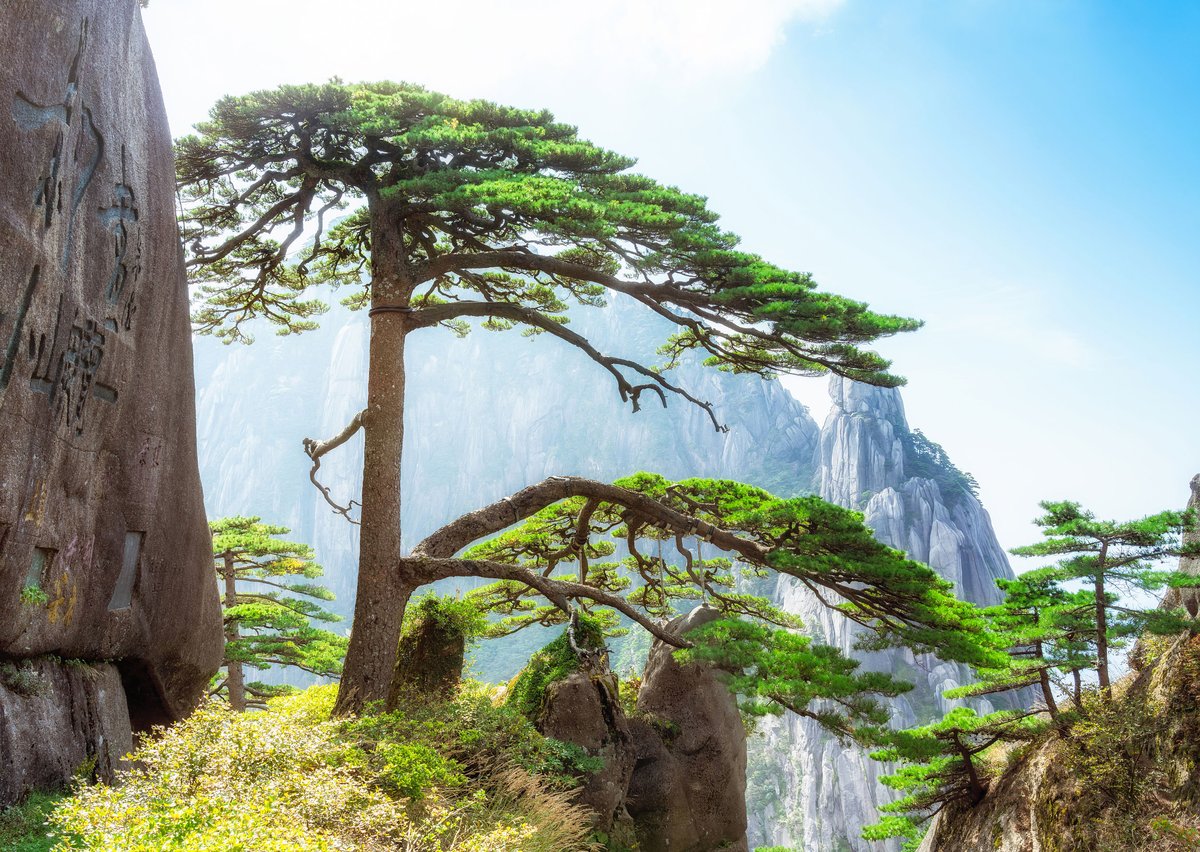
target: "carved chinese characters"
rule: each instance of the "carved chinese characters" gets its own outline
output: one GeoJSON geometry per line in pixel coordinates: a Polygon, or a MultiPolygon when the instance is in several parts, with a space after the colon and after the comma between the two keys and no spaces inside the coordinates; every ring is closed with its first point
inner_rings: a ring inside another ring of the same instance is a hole
{"type": "MultiPolygon", "coordinates": [[[[175,215],[171,143],[136,0],[7,0],[0,15],[0,656],[114,661],[122,688],[87,697],[137,725],[169,721],[189,711],[221,659],[221,625],[195,455],[193,383],[187,297],[175,215]]],[[[28,767],[28,778],[46,779],[44,745],[33,741],[23,756],[0,753],[0,765],[28,767]]],[[[30,727],[0,688],[0,751],[19,740],[7,735],[30,727]]],[[[15,770],[0,784],[0,802],[20,791],[26,769],[15,770]]],[[[84,680],[50,677],[70,689],[90,689],[84,680]]],[[[80,696],[50,696],[47,701],[79,702],[80,696]]]]}
{"type": "Polygon", "coordinates": [[[126,182],[126,147],[121,145],[119,181],[114,182],[109,205],[89,210],[85,201],[110,148],[80,87],[88,46],[90,21],[86,17],[80,24],[76,50],[64,74],[60,100],[49,104],[36,101],[21,88],[13,95],[12,118],[19,130],[43,139],[44,155],[32,191],[32,214],[40,226],[42,239],[61,244],[57,265],[44,270],[34,262],[22,303],[24,309],[16,313],[0,373],[0,391],[7,387],[18,367],[22,336],[28,335],[29,388],[45,396],[57,427],[83,435],[88,407],[93,398],[114,406],[120,392],[100,376],[112,336],[133,330],[134,295],[140,270],[138,216],[133,187],[126,182]],[[113,236],[111,267],[101,299],[85,292],[82,304],[67,304],[70,316],[64,316],[64,279],[72,273],[79,217],[93,215],[113,236]],[[42,330],[26,327],[29,303],[39,288],[60,292],[55,316],[42,330]]]}

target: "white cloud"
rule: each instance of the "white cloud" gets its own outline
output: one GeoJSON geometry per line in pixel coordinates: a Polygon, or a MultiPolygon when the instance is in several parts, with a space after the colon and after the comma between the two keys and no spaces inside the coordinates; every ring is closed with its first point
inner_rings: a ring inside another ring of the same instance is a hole
{"type": "Polygon", "coordinates": [[[577,87],[583,97],[602,88],[623,87],[631,96],[660,97],[672,90],[749,73],[762,66],[784,39],[786,26],[797,21],[822,22],[843,0],[592,0],[588,2],[565,0],[445,0],[417,3],[382,0],[205,0],[155,0],[144,13],[176,131],[200,118],[218,96],[289,82],[320,81],[336,75],[346,79],[406,79],[463,96],[501,97],[518,82],[526,89],[577,87]]]}

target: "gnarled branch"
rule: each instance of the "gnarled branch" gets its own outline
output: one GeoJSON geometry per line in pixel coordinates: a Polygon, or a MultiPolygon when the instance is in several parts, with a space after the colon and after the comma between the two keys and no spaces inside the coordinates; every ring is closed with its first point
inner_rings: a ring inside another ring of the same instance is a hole
{"type": "Polygon", "coordinates": [[[573,611],[569,600],[586,599],[618,611],[640,625],[657,638],[676,647],[690,647],[690,644],[641,612],[622,597],[583,583],[549,578],[522,566],[488,560],[441,558],[419,555],[415,551],[413,556],[401,560],[401,570],[428,582],[454,577],[476,577],[520,582],[532,588],[568,615],[573,611]]]}
{"type": "Polygon", "coordinates": [[[538,311],[522,305],[502,302],[461,301],[437,305],[413,311],[408,315],[413,328],[434,326],[449,320],[465,317],[492,317],[510,320],[540,329],[574,346],[608,371],[616,381],[622,401],[630,402],[635,412],[640,410],[640,395],[648,392],[656,395],[665,408],[667,403],[666,393],[677,395],[704,411],[718,432],[728,432],[728,427],[718,420],[712,403],[701,400],[682,388],[665,379],[661,374],[635,361],[628,359],[606,355],[595,348],[588,339],[538,311]],[[640,384],[634,384],[622,373],[624,369],[650,380],[640,384]]]}
{"type": "Polygon", "coordinates": [[[369,410],[364,409],[355,415],[347,426],[336,435],[324,442],[305,437],[302,443],[305,452],[313,462],[309,475],[310,480],[335,512],[342,515],[349,522],[358,526],[360,522],[349,515],[355,505],[362,505],[353,499],[345,507],[332,499],[329,488],[319,482],[316,475],[321,465],[321,457],[348,441],[363,425],[369,410]]]}

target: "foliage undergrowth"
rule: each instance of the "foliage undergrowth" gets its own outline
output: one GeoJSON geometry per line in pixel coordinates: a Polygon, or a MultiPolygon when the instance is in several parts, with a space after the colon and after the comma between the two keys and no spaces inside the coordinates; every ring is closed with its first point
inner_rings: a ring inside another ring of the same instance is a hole
{"type": "Polygon", "coordinates": [[[0,848],[8,852],[49,852],[55,844],[57,835],[46,823],[55,806],[65,797],[64,793],[43,792],[30,794],[20,805],[0,808],[0,848]]]}
{"type": "Polygon", "coordinates": [[[324,685],[271,701],[264,712],[232,714],[222,702],[205,703],[190,719],[162,732],[137,750],[135,766],[114,786],[81,787],[55,811],[52,821],[63,837],[53,849],[119,852],[328,852],[335,850],[402,850],[406,852],[490,852],[494,850],[557,852],[588,849],[586,812],[573,803],[574,752],[564,744],[541,737],[523,717],[507,707],[494,707],[481,689],[468,685],[457,699],[349,719],[330,719],[337,687],[324,685]]]}

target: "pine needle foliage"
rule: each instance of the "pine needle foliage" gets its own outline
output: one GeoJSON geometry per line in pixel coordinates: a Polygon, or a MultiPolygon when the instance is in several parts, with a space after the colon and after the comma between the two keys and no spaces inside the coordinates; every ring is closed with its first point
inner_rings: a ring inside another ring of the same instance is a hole
{"type": "MultiPolygon", "coordinates": [[[[1001,667],[1007,659],[1003,644],[990,633],[978,609],[953,597],[952,586],[929,568],[878,542],[863,524],[861,515],[813,497],[780,499],[759,488],[727,480],[693,479],[674,481],[645,471],[607,485],[582,481],[587,496],[566,498],[529,512],[526,521],[485,539],[495,526],[479,524],[492,507],[455,522],[416,546],[412,558],[485,538],[447,565],[461,564],[463,573],[506,578],[472,592],[468,597],[493,615],[488,635],[500,636],[534,625],[563,625],[575,614],[601,638],[638,626],[680,648],[680,659],[709,663],[721,670],[748,717],[788,710],[813,719],[841,738],[876,743],[875,729],[888,721],[887,701],[912,687],[883,673],[861,671],[858,661],[801,633],[803,623],[765,597],[743,591],[745,581],[783,574],[799,580],[836,613],[867,628],[862,644],[874,648],[902,646],[979,666],[1001,667]],[[700,603],[717,610],[724,617],[680,637],[665,631],[664,622],[700,603]],[[617,542],[627,555],[615,559],[617,542]]],[[[539,717],[546,685],[581,667],[579,655],[564,635],[537,654],[514,684],[511,700],[531,718],[539,717]]],[[[503,509],[494,525],[511,520],[513,509],[526,504],[525,492],[496,504],[503,509]]]]}
{"type": "Polygon", "coordinates": [[[1091,593],[1090,632],[1100,692],[1107,694],[1111,685],[1110,652],[1126,646],[1131,638],[1144,632],[1168,636],[1199,625],[1182,607],[1170,609],[1129,606],[1123,597],[1138,593],[1154,593],[1169,588],[1194,588],[1200,586],[1200,578],[1174,570],[1159,568],[1162,561],[1172,557],[1200,555],[1200,542],[1185,543],[1183,536],[1196,528],[1195,512],[1165,511],[1130,521],[1098,520],[1093,513],[1070,501],[1044,501],[1040,504],[1045,513],[1033,522],[1042,529],[1045,540],[1010,551],[1019,556],[1062,556],[1054,566],[1044,569],[1037,577],[1065,584],[1080,583],[1091,593]]]}
{"type": "Polygon", "coordinates": [[[977,668],[978,681],[945,692],[948,698],[986,695],[1037,686],[1047,710],[1055,720],[1062,714],[1055,691],[1070,696],[1076,710],[1081,710],[1081,672],[1095,667],[1092,621],[1094,598],[1089,590],[1066,590],[1053,570],[1033,570],[1010,580],[1000,579],[996,582],[1005,595],[1002,603],[984,610],[991,627],[1009,645],[1009,657],[1001,668],[977,668]]]}
{"type": "Polygon", "coordinates": [[[784,709],[811,719],[846,742],[874,740],[876,730],[888,721],[891,711],[885,700],[912,690],[913,685],[881,672],[859,671],[860,664],[832,646],[814,643],[810,636],[741,619],[720,619],[688,632],[687,637],[693,646],[675,654],[681,662],[705,662],[725,673],[725,681],[730,690],[741,698],[738,706],[749,718],[781,713],[784,709]]]}
{"type": "Polygon", "coordinates": [[[274,667],[292,667],[318,676],[335,677],[340,673],[348,639],[328,630],[313,626],[313,622],[337,622],[341,618],[316,602],[333,600],[333,594],[323,586],[309,581],[322,577],[323,568],[314,561],[312,547],[278,538],[290,531],[285,527],[263,523],[259,517],[233,517],[211,522],[215,570],[222,585],[225,632],[225,677],[219,676],[210,692],[227,697],[234,709],[241,710],[249,706],[262,707],[267,698],[291,691],[291,687],[244,681],[244,668],[264,670],[274,667]]]}
{"type": "MultiPolygon", "coordinates": [[[[177,170],[185,204],[184,237],[204,299],[196,315],[197,329],[228,341],[249,339],[242,326],[252,316],[263,316],[285,335],[311,329],[325,306],[308,292],[322,282],[361,288],[385,226],[395,230],[407,279],[418,287],[406,304],[461,332],[468,330],[456,308],[469,293],[488,305],[519,305],[553,322],[563,322],[569,304],[601,305],[607,292],[626,292],[644,302],[692,314],[670,316],[681,328],[664,347],[670,362],[690,349],[702,349],[716,367],[765,375],[780,370],[810,374],[833,370],[880,385],[900,382],[886,372],[886,361],[857,347],[881,336],[916,329],[916,321],[872,313],[861,303],[819,291],[809,275],[786,270],[737,248],[738,237],[721,229],[704,199],[630,171],[634,159],[595,146],[548,112],[452,98],[410,83],[346,83],[334,79],[326,84],[289,86],[223,98],[212,108],[209,119],[177,143],[177,170]],[[334,225],[330,219],[349,207],[352,211],[334,225]],[[722,328],[711,324],[722,317],[732,324],[722,328]]],[[[550,330],[526,313],[477,313],[499,329],[522,323],[535,332],[550,330]]],[[[349,301],[362,307],[372,294],[363,291],[349,301]]]]}

